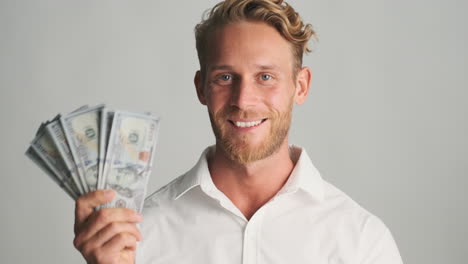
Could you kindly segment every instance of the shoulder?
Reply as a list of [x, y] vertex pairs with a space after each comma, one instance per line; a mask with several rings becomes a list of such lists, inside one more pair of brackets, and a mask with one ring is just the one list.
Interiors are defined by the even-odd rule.
[[388, 231], [387, 227], [384, 223], [381, 218], [369, 211], [353, 199], [347, 194], [329, 182], [324, 180], [323, 182], [325, 191], [325, 196], [323, 202], [323, 209], [326, 210], [326, 213], [334, 218], [347, 228], [351, 228], [362, 235], [371, 229], [373, 232], [384, 233]]
[[[160, 229], [161, 223], [174, 216], [177, 212], [176, 208], [178, 202], [176, 199], [181, 183], [187, 174], [183, 174], [160, 188], [148, 196], [145, 200], [142, 213], [143, 215], [143, 221], [139, 225], [140, 230], [145, 238], [146, 237], [145, 242], [152, 241], [152, 238], [160, 236], [161, 231]], [[148, 243], [142, 243], [143, 246]]]
[[381, 218], [366, 209], [345, 193], [330, 183], [324, 180], [325, 193], [324, 206], [332, 218], [336, 220], [338, 231], [342, 234], [346, 234], [346, 242], [355, 245], [358, 255], [359, 263], [402, 263], [398, 249], [390, 230]]
[[173, 180], [146, 197], [144, 204], [143, 213], [145, 217], [151, 214], [156, 211], [164, 210], [171, 206], [178, 194], [180, 187], [181, 183], [186, 176], [185, 174], [179, 176]]

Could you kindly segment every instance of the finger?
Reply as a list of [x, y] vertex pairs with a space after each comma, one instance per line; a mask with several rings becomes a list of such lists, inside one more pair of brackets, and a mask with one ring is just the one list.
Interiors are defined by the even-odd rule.
[[126, 208], [105, 208], [91, 214], [83, 225], [77, 227], [77, 235], [75, 239], [75, 246], [78, 245], [78, 246], [85, 242], [95, 235], [99, 231], [107, 226], [112, 223], [122, 222], [133, 223], [137, 223], [142, 221], [142, 215], [130, 209]]
[[119, 252], [125, 249], [126, 250], [136, 250], [137, 241], [135, 237], [135, 236], [132, 235], [127, 233], [119, 233], [113, 237], [108, 241], [100, 248], [104, 251], [106, 251]]
[[[87, 247], [96, 248], [100, 247], [111, 239], [115, 236], [120, 233], [127, 233], [133, 235], [139, 242], [142, 238], [141, 234], [135, 224], [126, 222], [113, 222], [108, 225], [96, 233], [94, 236], [87, 240], [83, 240]], [[76, 246], [77, 248], [81, 248], [84, 246], [78, 242]]]
[[75, 226], [81, 225], [94, 210], [94, 208], [98, 206], [106, 203], [112, 201], [115, 194], [114, 190], [109, 189], [107, 190], [99, 190], [92, 192], [90, 192], [78, 198], [75, 205]]
[[105, 248], [107, 249], [98, 248], [91, 252], [91, 253], [88, 258], [92, 260], [91, 264], [92, 263], [134, 263], [135, 259], [136, 251], [136, 249], [128, 249], [126, 248], [122, 250], [118, 251], [116, 249], [112, 248]]
[[125, 249], [120, 252], [120, 259], [122, 262], [123, 263], [132, 263], [136, 260], [135, 259], [136, 250]]

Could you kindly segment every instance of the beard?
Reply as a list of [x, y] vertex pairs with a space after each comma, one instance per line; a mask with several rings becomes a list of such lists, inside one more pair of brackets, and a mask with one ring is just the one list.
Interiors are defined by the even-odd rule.
[[[279, 112], [278, 110], [271, 108], [265, 113], [260, 113], [249, 110], [245, 111], [233, 106], [228, 106], [213, 114], [208, 108], [212, 128], [216, 138], [217, 147], [220, 147], [230, 160], [242, 165], [250, 163], [267, 158], [278, 151], [288, 134], [292, 115], [293, 100], [291, 99], [288, 107], [285, 112]], [[265, 117], [270, 123], [270, 129], [265, 137], [259, 144], [253, 145], [249, 143], [251, 135], [248, 133], [236, 133], [231, 126], [233, 125], [226, 120], [239, 119], [254, 119], [258, 120]]]

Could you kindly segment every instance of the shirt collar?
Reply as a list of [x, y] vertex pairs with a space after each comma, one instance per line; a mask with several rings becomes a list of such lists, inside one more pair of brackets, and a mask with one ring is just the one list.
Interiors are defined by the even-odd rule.
[[319, 201], [324, 201], [324, 183], [322, 178], [319, 172], [312, 163], [305, 149], [299, 147], [291, 144], [290, 149], [291, 155], [295, 164], [294, 168], [284, 186], [280, 190], [277, 195], [278, 196], [282, 194], [289, 193], [293, 193], [300, 189], [304, 191], [313, 198]]
[[[324, 197], [324, 184], [320, 174], [311, 161], [305, 150], [292, 144], [290, 147], [292, 157], [295, 162], [295, 166], [285, 185], [279, 191], [276, 196], [279, 196], [283, 194], [295, 192], [300, 189], [304, 191], [318, 201], [323, 201]], [[210, 152], [214, 151], [215, 146], [210, 146], [204, 150], [195, 166], [185, 174], [183, 178], [179, 183], [177, 187], [177, 194], [175, 199], [177, 199], [196, 186], [200, 186], [202, 190], [206, 193], [214, 191], [218, 191], [211, 178], [208, 166], [207, 158]]]
[[214, 151], [214, 146], [210, 146], [204, 150], [195, 166], [187, 172], [185, 174], [176, 189], [177, 193], [175, 199], [177, 199], [187, 192], [191, 189], [197, 186], [201, 186], [203, 190], [215, 188], [215, 186], [213, 182], [209, 171], [207, 159], [210, 152]]

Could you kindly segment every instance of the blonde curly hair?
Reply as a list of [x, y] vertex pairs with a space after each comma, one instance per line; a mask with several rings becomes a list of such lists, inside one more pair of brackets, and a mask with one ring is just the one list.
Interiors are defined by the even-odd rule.
[[312, 36], [316, 39], [316, 34], [310, 24], [304, 24], [298, 13], [288, 4], [282, 0], [225, 0], [215, 5], [209, 12], [205, 12], [201, 23], [197, 24], [195, 28], [196, 45], [201, 71], [205, 72], [206, 54], [209, 49], [208, 43], [211, 32], [220, 27], [230, 24], [243, 21], [262, 21], [272, 26], [291, 44], [294, 61], [293, 70], [296, 74], [302, 66], [302, 60], [303, 54], [312, 51], [308, 48], [307, 43]]

